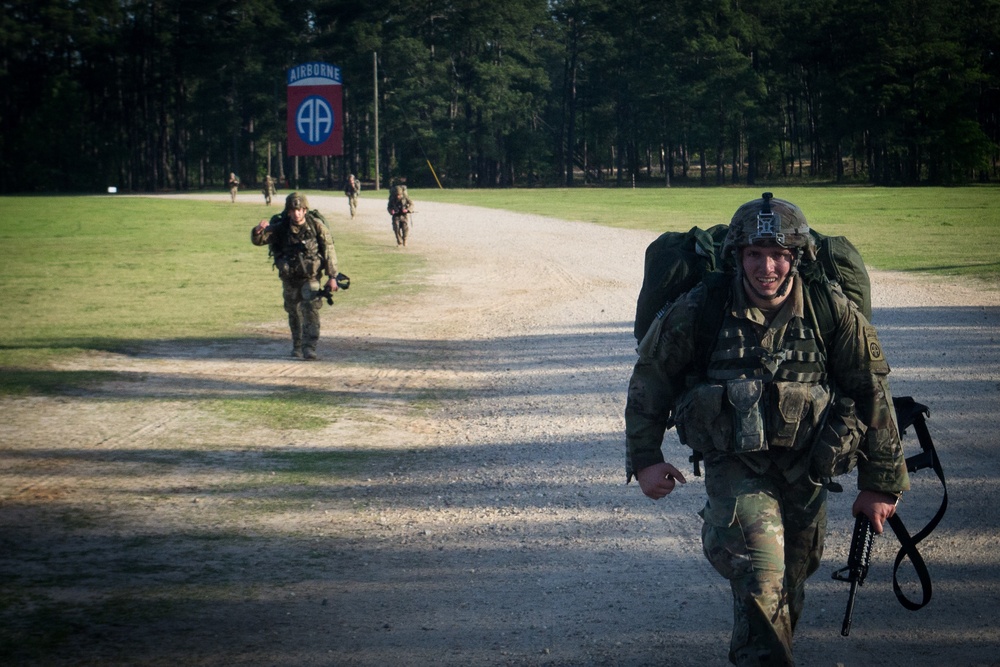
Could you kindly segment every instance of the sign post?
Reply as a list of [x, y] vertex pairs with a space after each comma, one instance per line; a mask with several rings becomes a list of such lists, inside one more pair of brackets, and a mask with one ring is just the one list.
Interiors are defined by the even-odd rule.
[[287, 106], [288, 156], [339, 156], [343, 154], [342, 87], [341, 72], [339, 67], [325, 63], [314, 62], [294, 66], [287, 72]]

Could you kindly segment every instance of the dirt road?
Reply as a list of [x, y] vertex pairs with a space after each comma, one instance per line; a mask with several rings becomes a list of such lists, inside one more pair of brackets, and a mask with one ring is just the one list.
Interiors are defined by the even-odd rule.
[[[644, 247], [655, 235], [494, 211], [417, 202], [420, 211], [407, 250], [428, 256], [427, 290], [349, 315], [325, 308], [319, 363], [291, 361], [282, 314], [233, 344], [201, 341], [151, 345], [135, 356], [96, 353], [64, 370], [115, 370], [121, 378], [81, 395], [2, 400], [0, 421], [0, 592], [0, 660], [23, 665], [559, 665], [724, 665], [731, 620], [729, 589], [701, 556], [699, 516], [705, 493], [700, 478], [656, 504], [624, 484], [622, 410], [634, 353], [631, 325]], [[1000, 294], [947, 281], [875, 272], [876, 320], [891, 364], [895, 395], [911, 395], [932, 408], [931, 428], [949, 477], [950, 508], [944, 522], [922, 546], [935, 586], [931, 605], [913, 614], [898, 605], [890, 588], [894, 538], [879, 538], [849, 639], [838, 634], [848, 587], [829, 578], [847, 560], [850, 494], [833, 498], [827, 554], [810, 587], [795, 646], [800, 665], [995, 666], [1000, 657], [1000, 511], [997, 404], [1000, 393]], [[321, 430], [275, 430], [224, 417], [209, 407], [219, 397], [265, 402], [273, 393], [309, 390], [330, 406], [335, 420]], [[367, 193], [353, 222], [342, 196], [309, 196], [335, 226], [369, 230], [394, 245], [382, 199]], [[899, 509], [913, 532], [927, 522], [940, 500], [940, 484], [924, 470]], [[686, 454], [669, 433], [666, 454], [687, 471]]]

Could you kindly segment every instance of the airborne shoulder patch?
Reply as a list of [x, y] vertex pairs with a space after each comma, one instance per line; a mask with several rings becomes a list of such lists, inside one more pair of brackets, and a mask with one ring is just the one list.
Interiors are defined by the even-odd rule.
[[888, 366], [875, 327], [871, 325], [867, 325], [863, 327], [863, 342], [866, 352], [867, 360], [871, 369], [877, 372], [888, 372]]

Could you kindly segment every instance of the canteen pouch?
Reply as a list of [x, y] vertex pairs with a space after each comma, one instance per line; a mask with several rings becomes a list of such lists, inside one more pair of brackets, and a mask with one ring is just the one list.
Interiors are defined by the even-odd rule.
[[854, 400], [843, 397], [838, 399], [830, 406], [828, 417], [813, 446], [810, 458], [810, 474], [815, 481], [826, 480], [850, 472], [856, 466], [859, 446], [866, 432], [867, 428], [856, 415]]
[[680, 442], [703, 454], [713, 450], [727, 451], [731, 449], [732, 433], [731, 421], [723, 407], [725, 388], [722, 384], [699, 384], [683, 394], [677, 403], [675, 422]]
[[764, 433], [764, 426], [760, 406], [761, 398], [763, 394], [763, 382], [759, 379], [741, 379], [737, 380], [729, 380], [726, 385], [726, 396], [733, 410], [734, 453], [746, 453], [767, 450], [767, 445]]

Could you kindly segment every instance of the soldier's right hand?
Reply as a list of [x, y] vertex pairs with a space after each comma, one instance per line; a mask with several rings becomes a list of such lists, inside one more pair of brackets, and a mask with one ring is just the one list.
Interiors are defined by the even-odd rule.
[[258, 230], [262, 231], [268, 227], [269, 225], [269, 220], [265, 219], [261, 219], [257, 227]]
[[635, 474], [643, 493], [652, 499], [657, 500], [670, 494], [674, 489], [677, 482], [686, 483], [686, 480], [681, 472], [669, 463], [663, 462], [646, 467]]

